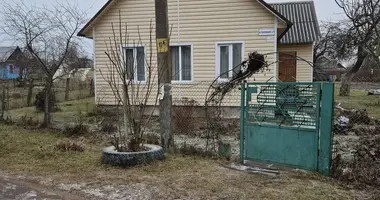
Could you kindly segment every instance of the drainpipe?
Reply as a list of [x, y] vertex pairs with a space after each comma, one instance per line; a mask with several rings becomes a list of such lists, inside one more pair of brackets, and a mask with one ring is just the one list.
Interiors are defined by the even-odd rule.
[[177, 0], [177, 32], [178, 30], [177, 34], [178, 44], [180, 44], [180, 0]]

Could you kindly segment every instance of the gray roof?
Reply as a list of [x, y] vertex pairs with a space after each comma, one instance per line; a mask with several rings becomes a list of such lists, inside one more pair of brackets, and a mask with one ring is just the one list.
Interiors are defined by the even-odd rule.
[[6, 62], [13, 53], [18, 47], [16, 46], [11, 46], [9, 47], [0, 47], [0, 62]]
[[270, 4], [271, 6], [293, 23], [293, 25], [290, 29], [280, 41], [281, 44], [301, 44], [312, 43], [319, 38], [320, 33], [318, 21], [316, 14], [314, 3], [313, 1], [306, 1], [302, 2], [296, 2], [276, 3]]

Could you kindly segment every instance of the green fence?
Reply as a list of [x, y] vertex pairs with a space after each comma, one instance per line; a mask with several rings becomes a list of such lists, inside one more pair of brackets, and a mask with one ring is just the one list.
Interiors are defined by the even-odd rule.
[[261, 162], [266, 162], [314, 171], [318, 171], [328, 176], [331, 157], [332, 122], [334, 87], [332, 83], [248, 83], [242, 85], [241, 140], [241, 160], [253, 160]]

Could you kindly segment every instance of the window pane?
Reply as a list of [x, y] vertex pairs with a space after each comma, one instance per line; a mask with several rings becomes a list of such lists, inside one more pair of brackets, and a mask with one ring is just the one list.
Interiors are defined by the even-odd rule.
[[191, 46], [182, 46], [181, 49], [182, 68], [182, 80], [185, 81], [191, 81]]
[[135, 49], [137, 49], [137, 53], [136, 57], [137, 61], [137, 80], [140, 81], [145, 81], [145, 58], [144, 47], [139, 47]]
[[234, 73], [232, 74], [235, 74], [239, 72], [240, 71], [240, 67], [235, 67], [238, 66], [242, 61], [242, 44], [233, 44], [233, 63]]
[[134, 64], [134, 60], [133, 49], [127, 49], [125, 50], [126, 56], [125, 54], [126, 58], [126, 67], [127, 79], [131, 79], [133, 78], [134, 70], [133, 72]]
[[172, 67], [172, 80], [176, 80], [176, 81], [180, 80], [179, 77], [180, 73], [179, 75], [179, 47], [177, 46], [173, 47], [171, 47], [171, 51]]
[[229, 64], [229, 47], [227, 46], [220, 46], [220, 78], [228, 78]]

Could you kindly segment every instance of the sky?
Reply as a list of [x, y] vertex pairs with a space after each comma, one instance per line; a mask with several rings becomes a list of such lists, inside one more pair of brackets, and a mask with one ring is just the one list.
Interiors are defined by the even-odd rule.
[[[334, 0], [314, 0], [315, 5], [317, 14], [319, 21], [334, 21], [344, 18], [341, 10], [336, 4]], [[89, 19], [93, 17], [108, 0], [67, 0], [65, 1], [72, 2], [78, 5], [78, 7], [84, 10], [88, 15]], [[48, 5], [53, 3], [56, 1], [48, 0], [23, 0], [24, 3], [31, 5], [37, 5], [35, 6], [44, 5]], [[92, 53], [92, 41], [88, 39], [83, 39], [83, 46], [86, 51], [90, 54]], [[11, 41], [7, 38], [0, 36], [0, 46], [13, 45]], [[304, 0], [266, 0], [266, 2], [271, 3], [275, 3], [293, 1], [306, 1]], [[17, 2], [21, 0], [0, 0], [8, 3]]]

